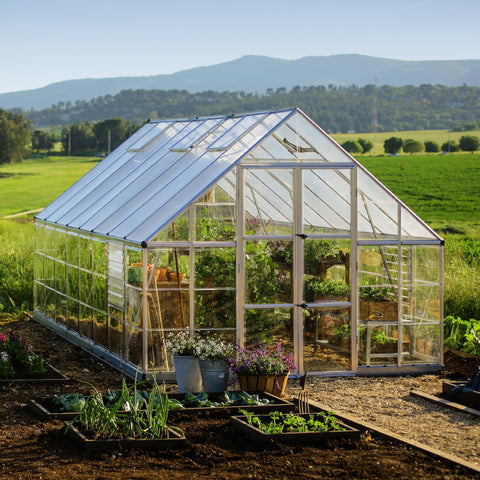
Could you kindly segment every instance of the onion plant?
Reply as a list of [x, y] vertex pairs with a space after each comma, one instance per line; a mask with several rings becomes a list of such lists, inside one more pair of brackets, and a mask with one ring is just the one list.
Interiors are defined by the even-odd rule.
[[137, 387], [144, 382], [135, 382], [133, 386], [127, 387], [125, 380], [122, 381], [122, 388], [116, 401], [106, 406], [103, 395], [92, 385], [93, 393], [87, 398], [80, 414], [69, 424], [67, 428], [74, 424], [80, 424], [96, 438], [137, 439], [146, 439], [169, 438], [169, 428], [174, 430], [183, 435], [182, 431], [175, 427], [168, 427], [167, 423], [169, 410], [169, 400], [165, 390], [165, 384], [162, 389], [154, 379], [151, 393], [148, 398], [137, 393]]

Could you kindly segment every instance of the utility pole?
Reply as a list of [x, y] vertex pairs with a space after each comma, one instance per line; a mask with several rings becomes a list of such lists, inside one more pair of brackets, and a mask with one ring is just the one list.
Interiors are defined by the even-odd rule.
[[69, 126], [68, 143], [68, 155], [70, 158], [71, 152], [71, 126]]
[[377, 78], [375, 78], [374, 98], [373, 117], [373, 156], [376, 156], [376, 144], [377, 124]]
[[111, 131], [112, 130], [108, 129], [108, 154], [110, 154], [111, 144]]

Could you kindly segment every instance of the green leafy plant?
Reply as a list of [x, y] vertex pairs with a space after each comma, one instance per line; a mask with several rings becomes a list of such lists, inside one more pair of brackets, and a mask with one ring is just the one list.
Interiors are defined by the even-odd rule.
[[305, 282], [305, 297], [306, 301], [311, 302], [315, 301], [315, 296], [318, 295], [330, 296], [338, 298], [345, 297], [349, 297], [351, 292], [350, 286], [341, 281], [336, 281], [329, 279], [322, 281], [318, 278], [312, 277]]
[[373, 302], [390, 302], [395, 301], [396, 297], [395, 295], [395, 291], [393, 287], [375, 287], [367, 285], [360, 288], [360, 299]]
[[286, 414], [276, 411], [269, 413], [267, 421], [263, 421], [256, 415], [252, 412], [240, 409], [240, 413], [246, 416], [247, 423], [257, 428], [266, 434], [270, 434], [292, 432], [315, 432], [338, 431], [345, 431], [345, 428], [341, 426], [336, 418], [335, 413], [331, 411], [305, 415], [299, 415], [291, 413]]

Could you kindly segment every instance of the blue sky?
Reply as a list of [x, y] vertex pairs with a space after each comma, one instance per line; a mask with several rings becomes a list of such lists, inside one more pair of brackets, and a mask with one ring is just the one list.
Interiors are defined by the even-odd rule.
[[252, 54], [286, 59], [352, 53], [404, 60], [480, 59], [480, 0], [238, 0], [75, 0], [0, 0], [0, 93], [36, 88], [58, 81], [72, 79], [165, 74], [198, 66], [212, 65]]

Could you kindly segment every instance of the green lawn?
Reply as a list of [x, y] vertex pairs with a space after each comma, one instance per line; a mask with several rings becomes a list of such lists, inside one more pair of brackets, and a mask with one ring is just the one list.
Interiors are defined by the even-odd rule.
[[480, 239], [480, 154], [458, 154], [456, 155], [424, 155], [389, 157], [358, 157], [359, 161], [402, 200], [409, 207], [431, 226], [442, 234], [455, 233], [473, 238]]
[[83, 157], [43, 157], [34, 159], [28, 159], [21, 163], [0, 165], [0, 217], [42, 208], [46, 206], [62, 193], [77, 180], [97, 164], [99, 159]]

